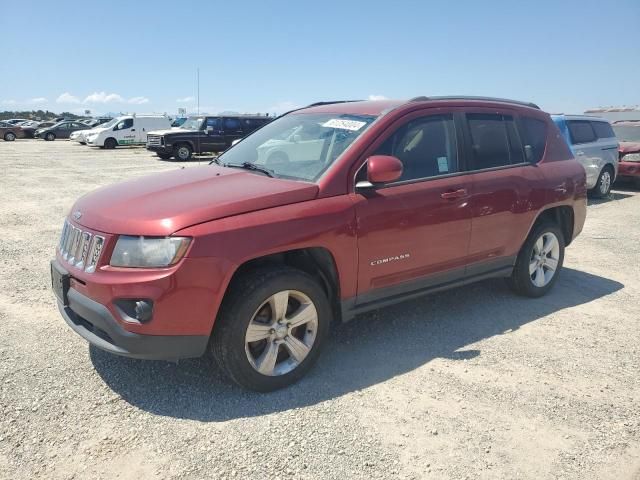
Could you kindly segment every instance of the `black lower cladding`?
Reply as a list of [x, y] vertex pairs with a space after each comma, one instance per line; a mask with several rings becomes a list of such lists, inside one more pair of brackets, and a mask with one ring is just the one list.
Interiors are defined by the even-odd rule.
[[105, 306], [92, 300], [72, 288], [68, 292], [68, 306], [58, 301], [59, 310], [69, 326], [77, 333], [89, 342], [99, 348], [112, 353], [133, 358], [160, 360], [175, 360], [185, 358], [193, 358], [202, 356], [206, 349], [209, 337], [205, 335], [143, 335], [130, 332], [121, 327]]

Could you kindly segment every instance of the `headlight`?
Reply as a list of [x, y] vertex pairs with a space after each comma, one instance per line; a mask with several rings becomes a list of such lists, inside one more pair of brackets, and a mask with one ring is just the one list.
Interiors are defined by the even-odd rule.
[[115, 248], [111, 256], [110, 265], [118, 267], [166, 267], [177, 263], [184, 255], [192, 238], [184, 237], [149, 237], [120, 236], [117, 241]]
[[622, 157], [622, 161], [636, 162], [640, 162], [640, 153], [629, 153], [631, 154], [627, 154]]

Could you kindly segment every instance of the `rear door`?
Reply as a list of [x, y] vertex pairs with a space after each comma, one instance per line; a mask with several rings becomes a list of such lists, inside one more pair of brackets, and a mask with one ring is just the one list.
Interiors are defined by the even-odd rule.
[[508, 268], [512, 265], [536, 213], [531, 206], [543, 200], [546, 191], [541, 188], [542, 174], [533, 163], [535, 154], [540, 151], [540, 146], [530, 145], [526, 149], [517, 125], [515, 112], [508, 109], [501, 110], [477, 108], [465, 113], [465, 134], [472, 184], [469, 202], [471, 210], [471, 236], [469, 250], [469, 263], [466, 276], [473, 276]]
[[615, 136], [615, 133], [608, 121], [592, 121], [592, 127], [596, 135], [598, 148], [600, 149], [602, 161], [601, 170], [607, 165], [611, 165], [614, 170], [614, 175], [617, 175], [618, 167], [618, 152], [619, 144]]
[[225, 149], [231, 146], [231, 145], [234, 140], [242, 138], [244, 135], [242, 126], [240, 118], [235, 117], [223, 117], [223, 127], [224, 133]]

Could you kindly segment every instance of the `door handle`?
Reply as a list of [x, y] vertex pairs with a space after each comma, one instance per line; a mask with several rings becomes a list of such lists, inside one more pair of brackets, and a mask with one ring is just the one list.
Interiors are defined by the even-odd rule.
[[444, 199], [451, 200], [461, 198], [467, 196], [467, 190], [465, 189], [459, 189], [457, 190], [449, 191], [441, 193], [441, 198]]
[[132, 132], [137, 131], [135, 129], [131, 129]]

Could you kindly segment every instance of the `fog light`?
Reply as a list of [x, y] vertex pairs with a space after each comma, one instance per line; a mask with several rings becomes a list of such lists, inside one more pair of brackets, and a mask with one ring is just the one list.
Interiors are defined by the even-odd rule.
[[125, 320], [136, 321], [143, 323], [147, 322], [152, 319], [153, 311], [153, 301], [148, 299], [119, 299], [114, 302], [117, 308]]

